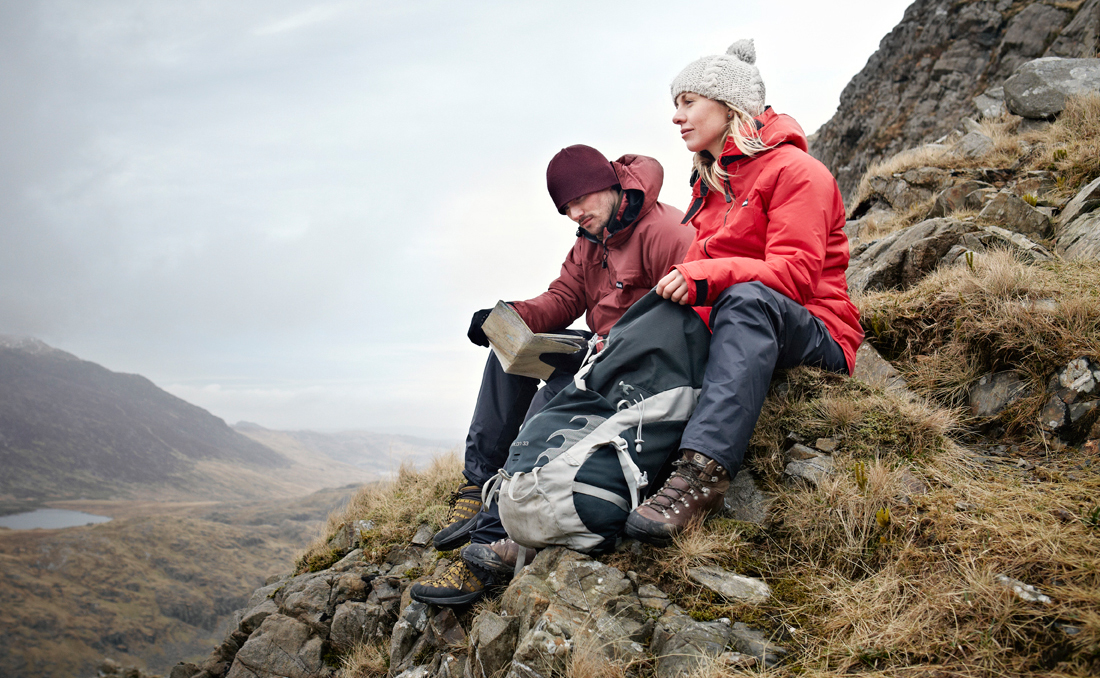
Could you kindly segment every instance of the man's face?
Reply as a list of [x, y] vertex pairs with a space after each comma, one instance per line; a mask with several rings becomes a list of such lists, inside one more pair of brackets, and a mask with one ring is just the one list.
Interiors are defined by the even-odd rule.
[[603, 240], [605, 228], [617, 211], [619, 204], [619, 193], [616, 189], [612, 188], [592, 193], [586, 194], [565, 204], [565, 214], [581, 228], [599, 240]]

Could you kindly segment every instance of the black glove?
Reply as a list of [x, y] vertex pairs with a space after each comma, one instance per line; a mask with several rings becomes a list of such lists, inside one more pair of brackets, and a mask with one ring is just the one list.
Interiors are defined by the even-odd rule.
[[555, 368], [557, 372], [564, 374], [576, 374], [582, 365], [587, 352], [585, 348], [583, 348], [573, 353], [542, 353], [539, 357], [540, 361]]
[[483, 309], [474, 313], [471, 322], [467, 335], [471, 342], [478, 346], [489, 347], [490, 343], [482, 328], [485, 321], [491, 313], [493, 309]]

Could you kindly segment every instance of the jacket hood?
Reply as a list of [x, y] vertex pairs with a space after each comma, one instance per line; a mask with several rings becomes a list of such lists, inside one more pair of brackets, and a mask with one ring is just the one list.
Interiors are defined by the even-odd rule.
[[624, 155], [612, 163], [614, 169], [624, 192], [630, 190], [637, 190], [642, 192], [644, 196], [641, 209], [637, 219], [649, 212], [656, 203], [663, 183], [664, 169], [657, 160], [648, 156], [636, 155]]
[[[763, 113], [754, 119], [761, 139], [769, 148], [789, 143], [804, 152], [808, 152], [808, 142], [805, 132], [793, 118], [784, 114], [778, 114], [769, 106]], [[710, 188], [702, 182], [697, 172], [692, 172], [691, 179], [693, 203], [689, 209], [683, 223], [687, 223], [702, 205], [701, 198], [706, 196]], [[730, 136], [726, 142], [720, 161], [725, 168], [736, 162], [752, 158], [742, 154]], [[760, 157], [767, 154], [771, 149], [752, 157]]]

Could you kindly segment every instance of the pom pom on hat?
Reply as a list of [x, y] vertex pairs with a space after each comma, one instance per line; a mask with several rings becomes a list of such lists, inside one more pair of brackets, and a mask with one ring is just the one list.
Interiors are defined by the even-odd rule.
[[756, 54], [753, 40], [749, 39], [742, 39], [735, 42], [726, 50], [726, 54], [736, 57], [747, 64], [754, 65], [756, 61]]
[[671, 93], [674, 101], [682, 92], [692, 92], [714, 100], [721, 101], [744, 111], [753, 117], [762, 114], [765, 106], [765, 87], [759, 72], [755, 65], [756, 59], [755, 45], [751, 39], [742, 39], [733, 43], [723, 55], [705, 56], [688, 65], [672, 82]]

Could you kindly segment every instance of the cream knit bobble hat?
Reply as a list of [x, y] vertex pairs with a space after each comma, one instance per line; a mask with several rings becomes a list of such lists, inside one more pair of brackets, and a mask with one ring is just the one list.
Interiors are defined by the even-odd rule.
[[674, 101], [682, 92], [692, 92], [714, 100], [721, 101], [741, 109], [754, 117], [764, 112], [765, 87], [755, 63], [757, 57], [752, 39], [743, 39], [735, 42], [727, 49], [726, 54], [702, 57], [684, 68], [671, 84], [671, 92]]

